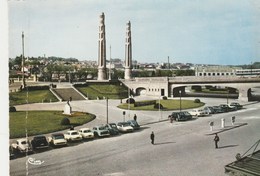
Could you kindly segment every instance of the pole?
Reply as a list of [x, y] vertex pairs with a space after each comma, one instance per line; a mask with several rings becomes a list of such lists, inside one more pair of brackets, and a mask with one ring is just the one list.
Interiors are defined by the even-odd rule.
[[106, 111], [107, 121], [107, 125], [108, 123], [108, 98], [106, 98]]
[[228, 101], [229, 97], [229, 89], [227, 87], [227, 104], [229, 103], [229, 99]]
[[179, 90], [180, 100], [180, 113], [182, 108], [181, 105], [181, 90]]
[[24, 74], [24, 32], [22, 32], [22, 87], [24, 88], [26, 86]]
[[130, 120], [130, 90], [128, 86], [128, 116]]
[[109, 64], [110, 62], [109, 67], [109, 80], [111, 80], [111, 44], [110, 46], [110, 60]]

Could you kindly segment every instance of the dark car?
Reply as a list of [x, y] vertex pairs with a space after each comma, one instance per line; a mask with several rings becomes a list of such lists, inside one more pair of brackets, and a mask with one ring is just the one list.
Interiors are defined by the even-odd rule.
[[208, 106], [204, 107], [204, 110], [209, 114], [215, 114], [216, 113], [213, 107], [211, 106]]
[[233, 106], [234, 107], [231, 107], [227, 104], [220, 104], [219, 106], [226, 112], [228, 112], [237, 110], [237, 108]]
[[236, 102], [232, 102], [232, 104], [231, 102], [229, 106], [231, 107], [235, 107], [239, 110], [243, 108], [243, 106]]
[[225, 111], [219, 106], [213, 106], [213, 108], [216, 114], [217, 113], [224, 113]]
[[43, 149], [47, 149], [49, 146], [49, 144], [45, 136], [43, 135], [37, 135], [36, 137], [35, 135], [31, 141], [31, 143], [33, 150]]
[[119, 131], [116, 124], [114, 123], [109, 123], [104, 126], [109, 130], [110, 135], [118, 135], [119, 133]]
[[135, 129], [133, 130], [137, 130], [140, 129], [140, 125], [136, 122], [138, 121], [132, 120], [128, 120], [127, 122]]
[[184, 111], [180, 112], [171, 112], [173, 113], [169, 115], [168, 118], [172, 119], [176, 121], [184, 121], [192, 119], [192, 115], [188, 112], [187, 111]]

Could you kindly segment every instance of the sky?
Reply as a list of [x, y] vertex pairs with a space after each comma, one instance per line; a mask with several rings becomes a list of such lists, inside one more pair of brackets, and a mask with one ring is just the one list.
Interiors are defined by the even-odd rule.
[[144, 0], [61, 0], [57, 1], [49, 0], [8, 0], [9, 44], [9, 57], [12, 58], [22, 54], [22, 40], [21, 36], [23, 30], [25, 37], [25, 57], [54, 56], [67, 58], [71, 57], [81, 60], [97, 60], [98, 54], [98, 38], [99, 16], [104, 12], [105, 18], [107, 57], [125, 59], [125, 50], [126, 22], [131, 21], [132, 37], [132, 59], [142, 63], [157, 63], [168, 62], [168, 55], [170, 63], [174, 63], [217, 64], [226, 65], [249, 64], [252, 62], [260, 61], [260, 26], [259, 22], [260, 16], [260, 0], [254, 0]]

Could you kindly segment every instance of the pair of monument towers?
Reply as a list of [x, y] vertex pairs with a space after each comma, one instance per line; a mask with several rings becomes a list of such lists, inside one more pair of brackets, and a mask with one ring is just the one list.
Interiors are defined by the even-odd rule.
[[[100, 16], [99, 34], [98, 51], [98, 80], [105, 80], [107, 79], [106, 68], [106, 46], [105, 27], [105, 16], [103, 12]], [[124, 79], [131, 79], [132, 71], [132, 50], [131, 31], [131, 25], [130, 20], [127, 24], [126, 32], [125, 51], [125, 72]]]

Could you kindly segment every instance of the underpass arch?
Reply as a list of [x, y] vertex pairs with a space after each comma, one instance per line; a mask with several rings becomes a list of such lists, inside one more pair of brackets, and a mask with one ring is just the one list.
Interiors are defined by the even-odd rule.
[[147, 91], [147, 89], [143, 87], [140, 87], [136, 88], [136, 92], [135, 90], [136, 94], [137, 95], [146, 95]]

